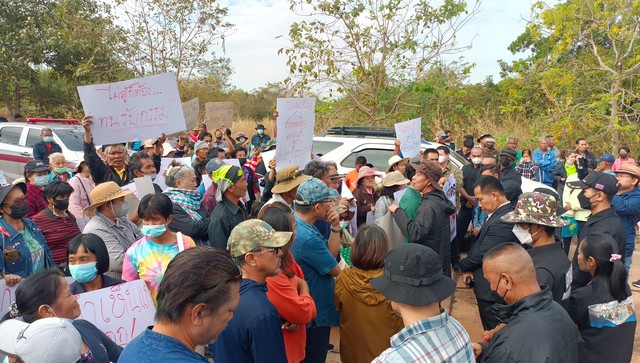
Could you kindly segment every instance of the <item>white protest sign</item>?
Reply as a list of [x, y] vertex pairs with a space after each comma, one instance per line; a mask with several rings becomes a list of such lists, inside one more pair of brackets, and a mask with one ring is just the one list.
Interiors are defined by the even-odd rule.
[[396, 138], [401, 142], [400, 146], [403, 157], [410, 158], [419, 154], [421, 149], [421, 118], [417, 118], [409, 121], [395, 124]]
[[184, 157], [182, 158], [161, 158], [161, 166], [159, 172], [158, 170], [158, 175], [155, 180], [155, 184], [157, 184], [164, 191], [167, 187], [164, 174], [170, 163], [175, 160], [181, 164], [191, 166], [191, 157]]
[[268, 173], [269, 173], [271, 169], [269, 165], [271, 160], [275, 157], [276, 153], [276, 150], [269, 150], [271, 151], [266, 151], [261, 153], [262, 159], [267, 172]]
[[196, 98], [182, 103], [182, 108], [186, 126], [185, 130], [193, 130], [197, 123], [199, 119], [199, 113], [200, 115], [199, 106], [199, 100], [200, 99]]
[[182, 131], [186, 129], [175, 73], [165, 73], [159, 75], [106, 84], [79, 86], [78, 91], [83, 106], [84, 114], [94, 116], [91, 130], [95, 145], [110, 144], [135, 140], [143, 140], [158, 137], [161, 133], [170, 134]]
[[[455, 208], [457, 195], [456, 186], [456, 181], [453, 174], [449, 176], [449, 177], [443, 186], [443, 191], [447, 198], [453, 205]], [[450, 220], [451, 242], [455, 237], [457, 232], [456, 229], [456, 213], [454, 213], [450, 216]]]
[[239, 159], [225, 159], [221, 161], [224, 162], [222, 163], [229, 165], [237, 166], [237, 167], [241, 168], [240, 162]]
[[153, 180], [152, 182], [151, 176], [147, 175], [146, 176], [138, 178], [134, 178], [134, 183], [135, 183], [138, 195], [136, 196], [140, 199], [146, 195], [151, 194], [155, 194], [155, 190], [153, 184]]
[[210, 174], [203, 174], [202, 177], [202, 184], [206, 192], [213, 183], [213, 181], [211, 178]]
[[303, 168], [311, 159], [311, 155], [313, 143], [313, 136], [315, 124], [315, 98], [277, 98], [277, 107], [279, 115], [277, 122], [277, 127], [279, 131], [276, 147], [276, 159], [279, 165], [284, 166], [293, 164]]
[[117, 344], [124, 347], [134, 338], [140, 334], [149, 326], [155, 324], [155, 307], [149, 291], [143, 279], [130, 282], [102, 289], [84, 293], [77, 296], [81, 311], [80, 319], [89, 321], [101, 330], [113, 341]]
[[0, 278], [0, 317], [4, 316], [8, 312], [10, 308], [11, 303], [15, 302], [15, 292], [17, 285], [11, 287], [6, 284], [6, 280]]
[[399, 204], [402, 197], [406, 191], [406, 188], [398, 191], [394, 192], [394, 201], [397, 203], [395, 204]]

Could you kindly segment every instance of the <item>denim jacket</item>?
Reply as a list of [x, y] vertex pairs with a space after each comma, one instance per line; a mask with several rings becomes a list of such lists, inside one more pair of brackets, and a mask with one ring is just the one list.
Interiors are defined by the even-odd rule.
[[[3, 252], [7, 250], [13, 249], [17, 250], [20, 256], [16, 261], [6, 262], [4, 252], [0, 259], [0, 269], [3, 269], [5, 274], [13, 274], [25, 278], [32, 274], [33, 270], [33, 263], [30, 250], [26, 244], [22, 234], [20, 233], [7, 222], [5, 218], [0, 217], [0, 227], [6, 230], [10, 234], [7, 236], [0, 231], [0, 235], [2, 239], [2, 246]], [[45, 268], [54, 267], [53, 257], [42, 233], [36, 223], [29, 219], [23, 218], [25, 229], [29, 229], [37, 241], [43, 246], [45, 253]]]

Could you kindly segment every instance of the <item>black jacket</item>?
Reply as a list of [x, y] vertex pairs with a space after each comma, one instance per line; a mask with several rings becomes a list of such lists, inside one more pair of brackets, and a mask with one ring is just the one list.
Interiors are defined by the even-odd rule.
[[568, 363], [577, 362], [578, 345], [582, 342], [578, 329], [564, 309], [552, 299], [552, 294], [548, 288], [539, 292], [528, 296], [510, 305], [495, 304], [490, 309], [492, 315], [502, 322], [506, 323], [506, 326], [495, 334], [489, 345], [483, 345], [483, 352], [480, 362], [502, 362], [537, 363], [541, 362], [550, 363]]
[[96, 185], [109, 181], [113, 181], [121, 187], [128, 184], [133, 181], [134, 175], [131, 169], [125, 165], [124, 178], [121, 178], [114, 168], [105, 164], [97, 153], [94, 143], [92, 142], [88, 144], [83, 142], [84, 160], [90, 169], [90, 172], [93, 180]]
[[448, 200], [443, 192], [439, 190], [435, 190], [424, 195], [423, 196], [415, 217], [412, 221], [403, 209], [398, 208], [393, 216], [402, 233], [407, 237], [410, 243], [417, 243], [431, 248], [440, 256], [443, 272], [446, 276], [450, 276], [450, 268], [451, 250], [450, 243], [451, 239], [450, 222], [450, 217], [455, 211], [455, 206]]
[[565, 162], [561, 161], [557, 163], [556, 167], [552, 173], [552, 176], [554, 180], [553, 185], [556, 189], [559, 196], [562, 198], [567, 176], [565, 166]]
[[[462, 166], [462, 186], [465, 190], [470, 196], [474, 196], [474, 189], [476, 181], [479, 179], [481, 171], [479, 165], [477, 168], [472, 163]], [[460, 199], [461, 207], [466, 208], [466, 204], [467, 200], [461, 194]]]
[[[624, 228], [621, 221], [614, 208], [611, 207], [596, 214], [590, 215], [584, 226], [584, 238], [590, 241], [598, 241], [599, 236], [608, 235], [612, 237], [616, 243], [622, 262], [624, 262], [626, 245], [626, 236]], [[591, 275], [580, 270], [577, 261], [578, 250], [576, 247], [572, 262], [573, 275], [572, 288], [576, 288], [584, 286], [591, 280]]]
[[226, 250], [229, 236], [233, 228], [248, 218], [247, 212], [242, 202], [238, 202], [238, 205], [234, 205], [230, 200], [223, 196], [223, 200], [217, 204], [211, 215], [208, 229], [209, 245], [213, 247], [221, 248]]
[[173, 209], [172, 220], [169, 225], [169, 229], [174, 232], [180, 232], [192, 238], [199, 245], [208, 245], [208, 237], [209, 215], [205, 207], [201, 205], [200, 209], [196, 212], [204, 218], [199, 221], [194, 221], [191, 217], [181, 206], [176, 203], [173, 203]]
[[484, 223], [466, 258], [460, 261], [460, 267], [463, 272], [472, 271], [474, 276], [474, 292], [477, 298], [487, 301], [496, 301], [491, 295], [489, 284], [485, 278], [482, 271], [482, 260], [487, 252], [497, 245], [508, 242], [516, 242], [518, 241], [512, 231], [514, 224], [503, 222], [500, 218], [514, 209], [511, 204], [505, 204], [497, 209]]
[[536, 274], [539, 285], [542, 287], [548, 286], [552, 292], [553, 300], [559, 303], [563, 306], [567, 306], [562, 301], [569, 298], [570, 287], [570, 283], [567, 283], [567, 274], [571, 274], [571, 265], [563, 249], [559, 243], [553, 243], [551, 244], [533, 248], [528, 251], [533, 261], [536, 270]]
[[34, 145], [32, 151], [34, 159], [41, 160], [45, 165], [49, 165], [49, 156], [54, 153], [58, 152], [62, 152], [61, 147], [56, 143], [52, 141], [52, 147], [51, 152], [48, 151], [43, 140]]
[[501, 170], [500, 175], [500, 182], [503, 182], [507, 180], [511, 180], [515, 182], [520, 186], [521, 186], [522, 182], [522, 178], [520, 174], [513, 168], [512, 167], [508, 167], [503, 170]]

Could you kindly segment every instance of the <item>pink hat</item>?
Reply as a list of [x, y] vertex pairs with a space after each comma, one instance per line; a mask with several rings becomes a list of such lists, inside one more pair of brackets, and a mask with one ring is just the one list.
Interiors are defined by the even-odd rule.
[[358, 177], [355, 183], [356, 186], [360, 180], [365, 177], [372, 176], [381, 176], [375, 168], [371, 168], [366, 166], [362, 166], [359, 171]]

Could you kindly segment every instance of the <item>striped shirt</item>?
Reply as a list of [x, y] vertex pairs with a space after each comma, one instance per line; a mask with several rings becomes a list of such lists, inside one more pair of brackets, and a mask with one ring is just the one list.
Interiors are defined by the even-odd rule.
[[469, 336], [459, 322], [448, 315], [443, 309], [440, 315], [421, 320], [410, 325], [391, 337], [390, 342], [391, 347], [386, 350], [371, 363], [394, 362], [417, 362], [476, 362]]
[[43, 233], [45, 240], [51, 251], [55, 264], [58, 265], [66, 261], [67, 248], [69, 241], [81, 233], [76, 222], [74, 217], [69, 213], [63, 216], [58, 216], [54, 215], [50, 208], [45, 208], [31, 219], [36, 223]]

